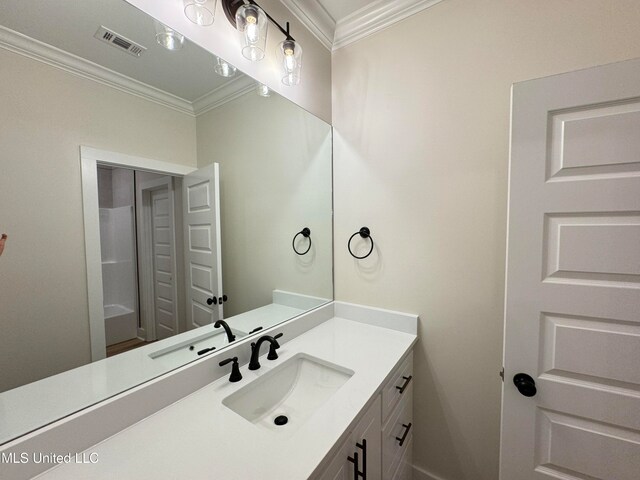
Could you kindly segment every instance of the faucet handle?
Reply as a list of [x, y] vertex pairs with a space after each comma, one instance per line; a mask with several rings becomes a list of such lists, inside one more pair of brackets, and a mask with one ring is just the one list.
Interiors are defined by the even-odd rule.
[[224, 366], [233, 361], [232, 370], [229, 379], [230, 382], [239, 382], [242, 378], [242, 374], [240, 373], [238, 361], [238, 357], [231, 357], [233, 358], [228, 358], [220, 362], [218, 366]]
[[281, 347], [277, 341], [277, 339], [282, 337], [284, 333], [280, 333], [276, 335], [273, 338], [275, 342], [270, 345], [270, 349], [267, 358], [269, 360], [276, 360], [278, 357], [276, 350]]

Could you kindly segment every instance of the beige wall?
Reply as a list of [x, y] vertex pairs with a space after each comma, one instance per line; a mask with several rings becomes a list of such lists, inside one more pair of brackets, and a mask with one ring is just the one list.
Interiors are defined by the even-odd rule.
[[[419, 313], [420, 317], [420, 341], [415, 352], [415, 464], [445, 480], [497, 480], [498, 468], [501, 386], [498, 375], [502, 359], [503, 312], [510, 98], [511, 83], [640, 56], [640, 3], [634, 0], [447, 0], [375, 35], [333, 53], [333, 114], [335, 133], [335, 187], [336, 299]], [[366, 223], [380, 250], [368, 261], [354, 262], [343, 245], [350, 234]]]
[[[272, 302], [272, 290], [277, 289], [326, 298], [333, 298], [332, 257], [331, 127], [289, 101], [275, 94], [268, 98], [262, 98], [251, 92], [197, 118], [198, 162], [200, 167], [216, 161], [220, 165], [223, 291], [230, 299], [225, 306], [225, 318]], [[291, 246], [292, 236], [306, 226], [312, 231], [312, 250], [301, 258], [293, 252]]]
[[195, 125], [194, 118], [10, 52], [0, 49], [0, 231], [10, 235], [0, 263], [0, 356], [0, 392], [90, 362], [89, 334], [79, 149], [81, 145], [189, 165], [196, 166]]

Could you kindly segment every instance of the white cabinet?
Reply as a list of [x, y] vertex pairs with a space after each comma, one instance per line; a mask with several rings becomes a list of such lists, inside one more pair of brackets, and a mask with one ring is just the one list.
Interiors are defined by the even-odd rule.
[[413, 389], [410, 383], [403, 393], [402, 398], [390, 415], [383, 427], [382, 436], [382, 451], [383, 477], [385, 480], [395, 478], [394, 475], [403, 457], [408, 451], [410, 456], [413, 424], [413, 400], [412, 402]]
[[401, 364], [392, 374], [387, 382], [382, 389], [382, 409], [383, 421], [386, 421], [394, 408], [403, 397], [405, 391], [412, 382], [413, 364], [412, 351], [404, 360]]
[[413, 476], [412, 457], [412, 448], [413, 438], [411, 438], [407, 444], [403, 455], [398, 465], [398, 467], [392, 479], [393, 480], [412, 480]]
[[334, 454], [331, 462], [318, 478], [318, 480], [353, 480], [357, 478], [369, 480], [382, 480], [381, 447], [381, 404], [380, 395], [377, 395], [375, 401], [363, 415], [354, 429], [349, 433], [348, 437]]
[[376, 393], [374, 403], [359, 417], [359, 421], [338, 448], [332, 451], [327, 466], [322, 469], [316, 480], [410, 480], [412, 475], [413, 405], [412, 364], [412, 352], [410, 352], [401, 364], [390, 376], [389, 381]]

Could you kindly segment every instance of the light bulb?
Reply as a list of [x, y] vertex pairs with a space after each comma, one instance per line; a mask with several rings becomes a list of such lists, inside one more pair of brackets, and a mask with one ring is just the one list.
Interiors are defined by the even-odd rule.
[[295, 70], [297, 63], [293, 54], [293, 53], [292, 49], [288, 54], [286, 50], [285, 53], [285, 68], [288, 72], [292, 72]]
[[214, 68], [215, 72], [219, 75], [223, 77], [227, 78], [231, 77], [235, 75], [237, 68], [220, 58], [217, 58], [216, 64]]
[[181, 49], [184, 43], [184, 36], [180, 34], [174, 30], [159, 22], [155, 21], [156, 39], [157, 43], [168, 50], [172, 51], [176, 51]]
[[258, 95], [262, 97], [270, 97], [270, 91], [269, 87], [263, 84], [258, 82], [256, 86], [256, 90]]
[[256, 23], [248, 23], [246, 29], [245, 34], [247, 39], [247, 43], [254, 44], [258, 41], [259, 37], [259, 30]]

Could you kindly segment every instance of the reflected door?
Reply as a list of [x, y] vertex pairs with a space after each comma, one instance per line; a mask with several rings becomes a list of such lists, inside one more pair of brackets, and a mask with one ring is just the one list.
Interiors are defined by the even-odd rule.
[[514, 86], [512, 127], [505, 348], [501, 452], [501, 480], [583, 479], [638, 480], [640, 473], [640, 81], [640, 61], [632, 61], [526, 82]]
[[177, 334], [175, 286], [173, 233], [174, 227], [172, 201], [170, 197], [168, 188], [151, 191], [152, 248], [153, 252], [154, 309], [155, 327], [156, 338], [160, 340]]
[[218, 301], [215, 305], [208, 305], [207, 300], [213, 297], [218, 298], [222, 297], [222, 284], [219, 195], [219, 167], [217, 163], [202, 168], [183, 178], [183, 211], [185, 230], [185, 258], [187, 317], [187, 327], [191, 329], [206, 325], [223, 318], [223, 307]]

